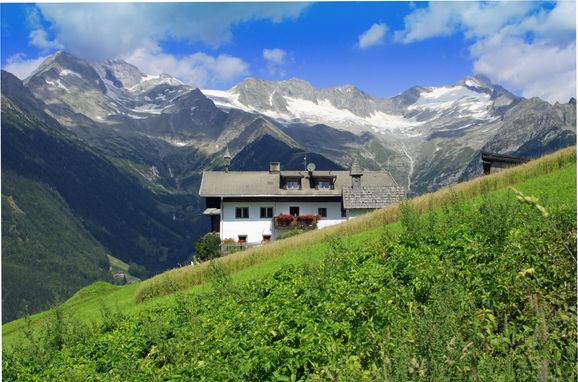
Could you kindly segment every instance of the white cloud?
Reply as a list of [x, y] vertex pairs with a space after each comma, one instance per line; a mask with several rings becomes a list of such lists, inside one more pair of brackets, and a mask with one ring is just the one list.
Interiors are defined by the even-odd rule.
[[497, 32], [505, 25], [521, 19], [535, 7], [537, 3], [527, 2], [498, 2], [430, 2], [428, 7], [417, 9], [404, 18], [405, 29], [395, 32], [395, 39], [399, 42], [410, 43], [436, 37], [448, 36], [458, 31], [463, 31], [467, 37], [482, 37]]
[[179, 39], [189, 43], [200, 42], [212, 47], [217, 47], [231, 40], [231, 26], [252, 20], [268, 20], [275, 23], [288, 19], [295, 19], [307, 8], [308, 4], [302, 3], [172, 3], [168, 4], [150, 3], [51, 4], [46, 3], [37, 5], [46, 21], [50, 22], [58, 40], [72, 53], [81, 57], [96, 60], [118, 57], [141, 47], [147, 42], [152, 40], [158, 43], [169, 38]]
[[244, 61], [239, 58], [224, 54], [216, 56], [213, 56], [200, 52], [188, 55], [178, 58], [173, 55], [165, 53], [153, 42], [149, 41], [149, 43], [122, 57], [128, 62], [136, 66], [144, 72], [148, 74], [157, 74], [167, 73], [172, 75], [184, 82], [193, 86], [200, 87], [224, 85], [230, 84], [238, 80], [240, 77], [248, 74], [248, 66]]
[[374, 24], [366, 31], [358, 37], [358, 47], [361, 49], [366, 49], [370, 47], [379, 45], [383, 44], [384, 37], [388, 29], [387, 25], [380, 23]]
[[32, 30], [29, 35], [29, 40], [30, 44], [40, 49], [45, 53], [51, 50], [57, 49], [63, 49], [64, 46], [56, 40], [49, 40], [46, 31], [40, 28]]
[[286, 72], [284, 67], [288, 58], [287, 52], [281, 49], [277, 48], [271, 49], [263, 49], [262, 53], [263, 57], [266, 61], [266, 68], [270, 75], [276, 77], [285, 77]]
[[395, 32], [395, 40], [399, 42], [410, 43], [461, 32], [470, 43], [469, 50], [473, 65], [474, 72], [486, 75], [494, 82], [521, 92], [526, 97], [537, 96], [551, 102], [567, 102], [569, 98], [576, 96], [576, 4], [572, 1], [560, 1], [551, 8], [543, 8], [543, 3], [533, 2], [470, 2], [460, 3], [430, 2], [428, 7], [416, 9], [405, 18], [405, 29]]
[[6, 61], [8, 63], [2, 68], [5, 70], [13, 74], [17, 77], [22, 80], [26, 79], [47, 57], [45, 56], [40, 57], [33, 59], [26, 59], [24, 53], [19, 53], [12, 56], [8, 57]]
[[284, 65], [287, 54], [284, 50], [276, 48], [272, 49], [263, 49], [262, 53], [264, 58], [269, 62], [273, 64], [280, 65]]
[[532, 97], [537, 96], [550, 102], [566, 102], [572, 97], [576, 97], [576, 47], [575, 43], [562, 47], [551, 44], [537, 43], [530, 44], [520, 38], [512, 37], [503, 38], [498, 35], [493, 38], [485, 39], [474, 44], [471, 48], [471, 53], [474, 58], [474, 71], [485, 75], [495, 82], [511, 88], [520, 89], [524, 97]]

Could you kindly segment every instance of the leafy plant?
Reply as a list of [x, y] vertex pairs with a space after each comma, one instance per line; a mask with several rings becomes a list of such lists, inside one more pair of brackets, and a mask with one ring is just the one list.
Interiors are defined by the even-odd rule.
[[306, 231], [299, 229], [291, 229], [293, 230], [289, 230], [283, 233], [277, 237], [277, 240], [280, 240], [295, 236], [299, 235], [304, 233]]
[[195, 245], [196, 251], [195, 257], [202, 261], [210, 260], [216, 258], [220, 256], [221, 246], [221, 242], [218, 233], [210, 232], [204, 236], [199, 239]]

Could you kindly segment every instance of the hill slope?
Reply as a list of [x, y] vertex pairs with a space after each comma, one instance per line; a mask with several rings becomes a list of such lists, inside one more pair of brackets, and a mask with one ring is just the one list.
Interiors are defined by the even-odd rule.
[[7, 322], [20, 317], [24, 313], [32, 313], [50, 308], [55, 303], [60, 303], [81, 288], [97, 280], [113, 281], [109, 273], [108, 251], [85, 229], [81, 222], [68, 207], [59, 194], [44, 183], [21, 177], [9, 171], [2, 171], [2, 320]]
[[[19, 266], [17, 274], [44, 272], [56, 277], [55, 271], [42, 266], [41, 259], [49, 252], [53, 262], [62, 264], [69, 252], [88, 255], [98, 267], [59, 269], [58, 282], [43, 284], [40, 278], [20, 278], [16, 280], [8, 276], [3, 287], [3, 296], [8, 304], [3, 312], [3, 319], [14, 318], [25, 311], [34, 312], [47, 308], [57, 298], [66, 299], [83, 286], [97, 279], [110, 280], [100, 270], [108, 268], [108, 260], [99, 260], [105, 252], [128, 263], [136, 263], [146, 267], [147, 274], [158, 272], [188, 258], [192, 252], [194, 241], [188, 238], [206, 229], [202, 224], [194, 224], [186, 217], [192, 214], [186, 210], [194, 201], [186, 195], [154, 194], [140, 182], [117, 167], [101, 153], [87, 146], [41, 110], [42, 105], [22, 85], [20, 81], [6, 72], [2, 72], [2, 194], [19, 204], [25, 196], [40, 201], [36, 211], [23, 211], [36, 219], [27, 221], [26, 233], [36, 247], [24, 246], [17, 240], [3, 240], [3, 253], [15, 259], [27, 258], [26, 262], [14, 263]], [[3, 238], [10, 232], [4, 229], [24, 221], [7, 209], [2, 214]], [[74, 231], [79, 239], [67, 243], [58, 241], [63, 227], [72, 220], [69, 226], [81, 229]], [[80, 284], [78, 278], [85, 272], [93, 275]], [[43, 288], [47, 290], [33, 299], [31, 295]], [[40, 204], [49, 200], [55, 203], [53, 207]], [[54, 230], [54, 237], [44, 231], [50, 228]], [[28, 208], [35, 209], [31, 199]], [[59, 283], [67, 288], [56, 287]]]
[[[386, 210], [368, 217], [379, 220], [370, 230], [353, 235], [309, 235], [305, 247], [298, 236], [286, 242], [306, 264], [309, 247], [325, 260], [304, 266], [284, 267], [248, 283], [233, 284], [226, 271], [227, 261], [209, 262], [210, 290], [200, 294], [179, 294], [144, 307], [137, 316], [103, 311], [102, 323], [87, 332], [84, 326], [56, 310], [48, 320], [47, 329], [3, 356], [3, 375], [6, 380], [64, 378], [122, 380], [130, 379], [287, 380], [496, 380], [520, 380], [575, 379], [576, 294], [576, 177], [575, 150], [470, 183], [399, 208], [401, 223], [396, 229], [384, 226]], [[521, 196], [502, 187], [510, 183], [523, 192]], [[102, 302], [112, 304], [112, 294]]]

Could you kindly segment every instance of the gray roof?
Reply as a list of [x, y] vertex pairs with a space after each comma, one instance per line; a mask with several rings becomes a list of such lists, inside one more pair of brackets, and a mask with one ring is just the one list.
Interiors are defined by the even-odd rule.
[[[227, 172], [219, 171], [205, 171], [203, 175], [199, 192], [200, 197], [255, 197], [259, 196], [292, 197], [330, 196], [341, 197], [343, 189], [351, 189], [351, 177], [348, 171], [314, 171], [312, 176], [335, 176], [334, 189], [319, 189], [311, 188], [308, 181], [302, 181], [302, 189], [281, 189], [281, 175], [300, 176], [306, 180], [309, 176], [308, 171], [294, 171], [278, 173], [271, 173], [267, 171], [231, 171]], [[364, 171], [361, 182], [362, 187], [385, 187], [398, 186], [395, 181], [386, 171]]]
[[359, 163], [357, 158], [354, 158], [354, 160], [351, 167], [350, 174], [351, 175], [363, 175], [363, 171]]
[[345, 188], [343, 190], [343, 207], [346, 209], [373, 209], [382, 208], [387, 205], [400, 202], [401, 200], [405, 198], [405, 190], [403, 187], [395, 186], [366, 186], [359, 189]]

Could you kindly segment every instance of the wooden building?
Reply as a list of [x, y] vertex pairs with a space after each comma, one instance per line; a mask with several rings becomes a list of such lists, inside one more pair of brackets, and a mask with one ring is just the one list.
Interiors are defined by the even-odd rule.
[[525, 158], [508, 155], [493, 153], [485, 152], [481, 152], [481, 158], [483, 167], [483, 171], [484, 175], [499, 172], [507, 168], [513, 167], [525, 163], [529, 161], [529, 160]]

